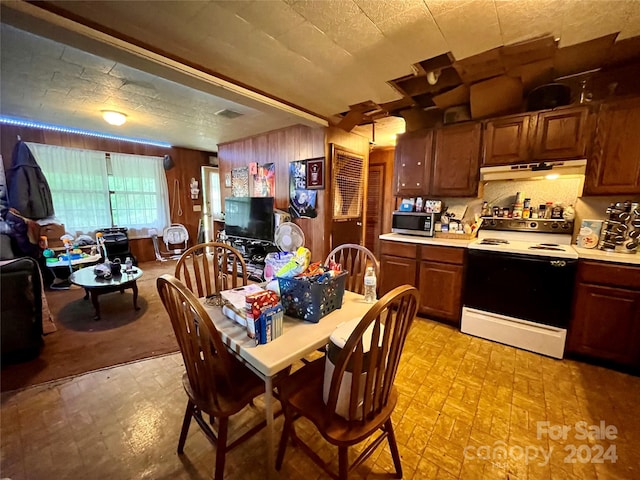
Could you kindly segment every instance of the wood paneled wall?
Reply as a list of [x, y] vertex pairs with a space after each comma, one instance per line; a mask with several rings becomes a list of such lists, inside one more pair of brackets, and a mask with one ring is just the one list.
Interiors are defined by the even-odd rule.
[[224, 186], [225, 174], [235, 168], [248, 166], [250, 162], [265, 163], [274, 163], [276, 170], [276, 182], [275, 207], [288, 212], [289, 200], [289, 162], [325, 156], [325, 189], [317, 191], [317, 206], [318, 217], [314, 219], [294, 219], [295, 223], [299, 225], [305, 233], [306, 245], [312, 253], [312, 261], [323, 261], [328, 253], [331, 229], [330, 186], [331, 174], [328, 143], [332, 142], [368, 156], [368, 139], [356, 135], [347, 133], [336, 128], [313, 128], [300, 125], [277, 130], [260, 135], [219, 145], [218, 156], [221, 179], [221, 193], [223, 204], [225, 197], [231, 196], [231, 189]]
[[[169, 196], [169, 203], [171, 210], [171, 222], [184, 224], [190, 233], [189, 245], [194, 245], [197, 241], [197, 234], [201, 211], [194, 211], [194, 206], [199, 205], [202, 209], [202, 194], [196, 201], [190, 198], [189, 184], [191, 177], [196, 178], [201, 186], [201, 179], [200, 166], [208, 164], [210, 153], [177, 147], [165, 148], [120, 141], [33, 128], [4, 125], [0, 125], [0, 151], [6, 169], [10, 166], [12, 151], [16, 143], [18, 134], [25, 141], [74, 148], [120, 153], [156, 156], [170, 155], [175, 163], [174, 167], [166, 173]], [[133, 239], [130, 243], [132, 253], [141, 261], [149, 261], [155, 258], [153, 247], [151, 239]], [[178, 215], [178, 198], [182, 209], [182, 215]], [[179, 188], [174, 187], [177, 180]], [[95, 228], [109, 227], [100, 225]]]

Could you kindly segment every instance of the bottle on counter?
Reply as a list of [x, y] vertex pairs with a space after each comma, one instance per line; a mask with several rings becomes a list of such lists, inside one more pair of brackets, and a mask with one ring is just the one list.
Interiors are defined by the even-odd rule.
[[548, 219], [552, 218], [552, 213], [553, 203], [551, 202], [546, 202], [545, 211], [545, 216], [544, 218]]
[[539, 214], [537, 208], [532, 206], [530, 216], [533, 219], [537, 219], [539, 218]]
[[375, 273], [373, 266], [368, 266], [364, 278], [364, 299], [366, 303], [373, 303], [377, 300], [376, 295], [376, 287], [377, 281]]

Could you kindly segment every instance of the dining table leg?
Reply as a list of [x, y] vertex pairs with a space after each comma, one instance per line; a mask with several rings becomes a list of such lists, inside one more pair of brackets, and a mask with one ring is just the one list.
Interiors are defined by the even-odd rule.
[[267, 442], [267, 478], [271, 479], [275, 477], [275, 450], [274, 425], [273, 402], [273, 380], [271, 376], [265, 376], [265, 395], [264, 399], [265, 403], [266, 428]]

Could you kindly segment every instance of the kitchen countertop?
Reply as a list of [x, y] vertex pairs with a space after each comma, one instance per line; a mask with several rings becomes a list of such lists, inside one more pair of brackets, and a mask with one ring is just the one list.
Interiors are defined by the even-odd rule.
[[[464, 240], [416, 236], [393, 233], [389, 233], [378, 236], [381, 240], [403, 242], [417, 244], [444, 246], [462, 248], [467, 248], [469, 244], [476, 241], [478, 239]], [[596, 249], [589, 249], [572, 245], [580, 259], [617, 263], [632, 265], [640, 265], [640, 254], [629, 254], [609, 252]]]
[[617, 253], [604, 251], [597, 249], [589, 249], [573, 245], [573, 247], [578, 253], [580, 259], [584, 259], [633, 265], [640, 265], [640, 256], [638, 253], [634, 254]]
[[428, 237], [390, 233], [379, 235], [379, 239], [383, 240], [428, 245], [446, 246], [450, 247], [465, 248], [472, 242], [476, 241], [476, 238], [469, 240]]

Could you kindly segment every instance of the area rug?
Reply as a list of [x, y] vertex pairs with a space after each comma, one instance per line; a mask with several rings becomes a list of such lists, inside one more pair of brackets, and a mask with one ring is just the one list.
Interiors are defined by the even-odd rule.
[[14, 390], [107, 367], [177, 351], [178, 347], [169, 319], [156, 290], [156, 278], [165, 273], [174, 273], [176, 261], [170, 260], [166, 262], [146, 262], [139, 265], [144, 273], [138, 284], [139, 293], [138, 304], [141, 310], [134, 310], [132, 289], [99, 296], [101, 320], [93, 321], [94, 311], [91, 300], [84, 300], [84, 290], [74, 285], [68, 290], [46, 290], [46, 296], [57, 330], [44, 336], [44, 345], [38, 358], [27, 362], [2, 365], [1, 378], [1, 388], [3, 392]]

